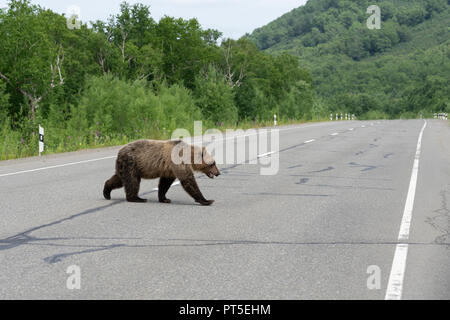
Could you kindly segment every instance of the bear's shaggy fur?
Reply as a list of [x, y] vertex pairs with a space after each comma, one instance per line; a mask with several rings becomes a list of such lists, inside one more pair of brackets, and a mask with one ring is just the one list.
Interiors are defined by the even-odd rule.
[[[194, 200], [202, 205], [211, 205], [215, 200], [206, 200], [203, 196], [197, 184], [194, 176], [194, 172], [201, 172], [212, 178], [221, 175], [212, 156], [203, 148], [189, 145], [181, 141], [168, 141], [140, 140], [127, 145], [120, 150], [116, 162], [116, 173], [105, 183], [103, 194], [106, 199], [110, 200], [112, 190], [124, 187], [127, 201], [132, 202], [145, 202], [147, 201], [138, 197], [141, 179], [153, 179], [160, 178], [158, 195], [160, 203], [170, 203], [171, 201], [166, 198], [166, 194], [175, 179], [179, 179], [183, 188]], [[172, 160], [172, 154], [175, 147], [177, 148], [175, 152], [182, 156], [184, 150], [191, 150], [190, 162], [182, 161], [178, 164]]]

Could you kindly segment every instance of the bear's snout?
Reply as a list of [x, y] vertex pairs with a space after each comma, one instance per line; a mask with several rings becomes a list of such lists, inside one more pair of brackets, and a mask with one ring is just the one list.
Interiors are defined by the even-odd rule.
[[207, 173], [206, 171], [206, 174], [207, 176], [212, 179], [221, 175], [220, 171], [215, 166], [211, 168], [210, 169]]
[[212, 174], [216, 177], [220, 176], [221, 174], [217, 167], [215, 165], [212, 170]]

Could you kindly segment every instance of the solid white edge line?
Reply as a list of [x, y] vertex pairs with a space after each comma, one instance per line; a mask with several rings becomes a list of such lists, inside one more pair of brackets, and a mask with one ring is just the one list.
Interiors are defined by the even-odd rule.
[[409, 245], [406, 243], [409, 239], [410, 229], [416, 191], [419, 167], [419, 163], [421, 152], [422, 139], [424, 131], [427, 125], [427, 121], [426, 120], [419, 135], [415, 157], [408, 192], [398, 238], [399, 243], [396, 248], [393, 261], [385, 297], [385, 300], [401, 300], [403, 291], [404, 276], [405, 274], [408, 249]]
[[407, 256], [409, 247], [408, 248], [408, 244], [398, 244], [395, 252], [391, 271], [387, 290], [385, 300], [401, 300], [403, 290], [404, 272], [405, 274]]
[[34, 169], [21, 171], [10, 173], [4, 174], [0, 174], [0, 177], [12, 176], [15, 175], [40, 171], [45, 170], [63, 167], [86, 163], [95, 162], [103, 160], [107, 160], [116, 158], [118, 156], [108, 156], [110, 157], [105, 157], [101, 158], [86, 160], [82, 161], [74, 162], [58, 165], [51, 166]]

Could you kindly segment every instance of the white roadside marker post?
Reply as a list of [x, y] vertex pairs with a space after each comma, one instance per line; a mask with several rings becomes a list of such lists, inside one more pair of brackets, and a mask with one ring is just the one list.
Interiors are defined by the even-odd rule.
[[330, 117], [330, 121], [333, 121], [333, 114], [331, 114]]
[[336, 121], [338, 121], [339, 120], [338, 115], [336, 112]]
[[44, 128], [42, 128], [39, 124], [39, 156], [41, 156], [41, 154], [44, 150]]
[[274, 126], [277, 126], [277, 116], [275, 113], [274, 118]]

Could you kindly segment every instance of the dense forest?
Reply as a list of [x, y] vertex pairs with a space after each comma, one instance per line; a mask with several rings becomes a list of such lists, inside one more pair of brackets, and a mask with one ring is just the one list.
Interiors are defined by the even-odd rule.
[[[265, 26], [237, 40], [223, 38], [219, 30], [203, 29], [196, 19], [187, 20], [166, 16], [157, 21], [152, 18], [150, 6], [123, 2], [118, 13], [107, 20], [84, 23], [22, 0], [10, 0], [6, 8], [0, 10], [0, 160], [37, 154], [37, 128], [40, 123], [46, 130], [46, 152], [70, 151], [90, 147], [123, 144], [138, 138], [168, 138], [175, 128], [192, 129], [194, 120], [204, 120], [206, 127], [247, 127], [267, 124], [276, 113], [281, 123], [326, 119], [332, 111], [355, 113], [360, 118], [383, 118], [414, 117], [440, 111], [450, 111], [449, 96], [450, 55], [449, 0], [389, 0], [384, 1], [312, 0]], [[366, 23], [368, 6], [375, 3], [381, 7], [382, 23], [380, 30], [368, 30]]]
[[275, 112], [281, 120], [308, 119], [321, 117], [314, 110], [314, 95], [311, 76], [306, 70], [300, 68], [296, 57], [288, 54], [272, 55], [262, 52], [251, 40], [218, 39], [222, 36], [218, 30], [204, 30], [196, 19], [187, 20], [165, 16], [157, 22], [151, 16], [150, 7], [145, 5], [122, 3], [118, 14], [104, 21], [76, 24], [76, 17], [67, 17], [32, 4], [26, 0], [12, 0], [0, 14], [0, 160], [37, 154], [37, 128], [40, 123], [46, 130], [46, 152], [75, 150], [87, 147], [120, 144], [139, 138], [168, 138], [175, 128], [192, 128], [195, 120], [206, 120], [204, 127], [259, 125], [272, 118]]
[[[361, 116], [394, 118], [405, 117], [415, 117], [421, 113], [428, 117], [432, 112], [450, 111], [450, 0], [309, 0], [305, 6], [295, 9], [269, 24], [246, 36], [257, 44], [260, 49], [275, 55], [288, 52], [299, 57], [300, 67], [310, 70], [316, 94], [331, 111], [344, 110]], [[381, 11], [381, 29], [371, 29], [367, 28], [367, 21], [371, 14], [366, 11], [370, 5], [378, 5]]]

